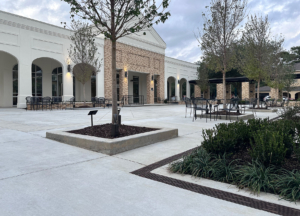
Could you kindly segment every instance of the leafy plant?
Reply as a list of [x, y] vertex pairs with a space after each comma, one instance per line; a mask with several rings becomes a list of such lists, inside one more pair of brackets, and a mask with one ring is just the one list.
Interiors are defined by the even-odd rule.
[[276, 188], [279, 188], [279, 192], [281, 197], [286, 200], [291, 201], [295, 201], [300, 200], [300, 173], [297, 171], [292, 171], [294, 172], [289, 171], [285, 171], [285, 173], [279, 176], [277, 176], [277, 182], [275, 185]]
[[271, 131], [267, 129], [265, 130], [257, 131], [256, 135], [253, 137], [254, 141], [250, 141], [252, 149], [250, 150], [250, 154], [253, 159], [257, 159], [266, 165], [271, 164], [278, 165], [282, 164], [286, 155], [287, 149], [284, 143], [284, 137], [282, 132], [278, 131]]
[[199, 148], [189, 155], [184, 157], [183, 160], [175, 162], [171, 164], [170, 169], [172, 172], [186, 174], [190, 174], [194, 176], [203, 177], [207, 178], [211, 177], [213, 172], [214, 172], [213, 167], [213, 163], [212, 159], [213, 159], [212, 155], [205, 150], [204, 148], [200, 147]]
[[252, 163], [248, 163], [248, 165], [242, 166], [238, 171], [238, 179], [239, 179], [237, 183], [240, 189], [241, 188], [249, 188], [254, 194], [258, 194], [262, 191], [274, 191], [274, 182], [272, 181], [276, 176], [277, 178], [276, 170], [275, 166], [271, 165], [267, 167], [266, 168], [263, 164], [256, 160], [254, 161], [253, 159]]
[[222, 182], [228, 182], [226, 183], [234, 182], [236, 178], [237, 174], [237, 170], [238, 168], [236, 164], [237, 160], [234, 160], [230, 161], [226, 159], [226, 153], [224, 153], [222, 157], [220, 155], [219, 157], [215, 159], [213, 178], [215, 180]]

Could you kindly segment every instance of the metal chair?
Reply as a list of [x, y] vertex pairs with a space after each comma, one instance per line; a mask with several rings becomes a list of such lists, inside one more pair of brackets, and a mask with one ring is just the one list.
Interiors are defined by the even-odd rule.
[[92, 96], [91, 101], [93, 105], [93, 107], [96, 107], [98, 98], [97, 97], [93, 97]]
[[48, 107], [50, 111], [50, 108], [52, 111], [52, 107], [51, 98], [49, 97], [43, 97], [42, 100], [42, 111], [45, 105], [46, 107], [46, 111], [47, 109]]
[[27, 96], [26, 99], [26, 112], [28, 110], [28, 106], [30, 106], [30, 110], [32, 110], [31, 96]]
[[193, 104], [191, 99], [186, 98], [185, 101], [186, 106], [185, 113], [185, 117], [186, 119], [187, 109], [191, 109], [190, 112], [190, 117], [193, 110]]
[[238, 114], [240, 109], [239, 107], [239, 103], [240, 99], [236, 98], [235, 99], [231, 99], [229, 105], [228, 103], [227, 108], [223, 109], [220, 110], [226, 111], [226, 119], [227, 121], [227, 117], [229, 113], [229, 117], [231, 123], [231, 113], [232, 111], [236, 111], [237, 113], [237, 121], [238, 119]]
[[97, 99], [97, 103], [99, 106], [99, 107], [103, 106], [105, 109], [105, 98], [104, 97], [100, 97], [98, 98]]
[[206, 116], [206, 123], [207, 121], [207, 114], [209, 110], [208, 103], [206, 99], [195, 99], [193, 103], [193, 107], [194, 111], [193, 122], [196, 118], [197, 120], [197, 111], [201, 111], [201, 112], [200, 119], [202, 114], [203, 116], [203, 112], [205, 112]]
[[66, 104], [69, 103], [70, 104], [72, 109], [76, 108], [75, 107], [75, 97], [71, 97], [67, 102], [66, 100]]
[[60, 109], [58, 108], [62, 109], [62, 97], [58, 96], [54, 96], [56, 97], [52, 97], [52, 101], [51, 106], [54, 105], [56, 105], [57, 109]]
[[250, 103], [250, 102], [249, 98], [244, 98], [246, 99], [242, 100], [246, 102], [243, 104], [241, 104], [241, 109], [244, 109], [244, 113], [245, 115], [245, 110], [247, 106], [249, 109]]
[[32, 106], [34, 110], [39, 110], [39, 108], [42, 104], [40, 97], [34, 96], [35, 97], [31, 97], [31, 106]]
[[217, 120], [218, 119], [219, 109], [219, 105], [218, 100], [214, 99], [210, 99], [212, 100], [207, 100], [208, 102], [209, 107], [210, 119], [211, 119], [212, 110], [214, 113], [214, 120]]

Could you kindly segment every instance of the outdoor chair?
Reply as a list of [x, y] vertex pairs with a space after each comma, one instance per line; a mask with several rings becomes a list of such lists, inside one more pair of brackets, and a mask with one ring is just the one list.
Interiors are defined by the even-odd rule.
[[43, 97], [42, 100], [42, 109], [43, 111], [44, 107], [46, 107], [46, 111], [48, 107], [50, 111], [50, 108], [52, 111], [52, 107], [51, 98], [49, 97]]
[[105, 103], [105, 98], [103, 97], [98, 97], [100, 98], [96, 98], [98, 99], [96, 100], [99, 107], [103, 106], [105, 109], [106, 104]]
[[55, 105], [53, 106], [56, 107], [58, 109], [62, 109], [62, 97], [58, 96], [54, 96], [53, 98], [52, 96], [52, 101], [51, 106]]
[[40, 97], [39, 97], [33, 96], [35, 97], [31, 97], [31, 108], [32, 106], [34, 110], [39, 110], [40, 106], [42, 105]]
[[75, 107], [75, 97], [71, 97], [67, 102], [66, 100], [66, 105], [68, 102], [73, 110]]
[[185, 117], [186, 119], [187, 109], [190, 109], [190, 117], [193, 110], [193, 105], [192, 100], [188, 99], [186, 99], [185, 102], [186, 106], [185, 113]]
[[208, 102], [209, 108], [210, 118], [211, 120], [211, 115], [213, 110], [214, 116], [214, 120], [217, 120], [218, 118], [219, 111], [219, 107], [218, 100], [214, 99], [210, 99], [212, 100], [207, 100]]
[[91, 101], [93, 105], [93, 107], [96, 107], [97, 103], [97, 99], [99, 99], [97, 97], [93, 97], [92, 96]]
[[208, 116], [207, 114], [209, 110], [208, 103], [206, 99], [195, 99], [193, 105], [194, 112], [193, 121], [197, 119], [197, 111], [201, 111], [200, 119], [203, 114], [203, 111], [206, 115], [206, 123], [207, 121], [207, 116]]
[[30, 106], [30, 110], [32, 110], [31, 96], [27, 96], [29, 97], [26, 97], [26, 112], [28, 110], [28, 106]]
[[244, 113], [245, 115], [245, 110], [247, 107], [248, 109], [250, 105], [250, 101], [249, 98], [245, 98], [243, 101], [245, 102], [242, 104], [241, 105], [241, 109], [244, 109]]
[[226, 121], [227, 119], [228, 114], [229, 114], [229, 118], [231, 123], [231, 113], [232, 111], [236, 111], [237, 113], [237, 121], [238, 119], [238, 114], [240, 109], [239, 106], [239, 100], [241, 99], [235, 98], [236, 99], [231, 99], [229, 104], [227, 104], [227, 108], [224, 109], [224, 108], [220, 110], [226, 111]]

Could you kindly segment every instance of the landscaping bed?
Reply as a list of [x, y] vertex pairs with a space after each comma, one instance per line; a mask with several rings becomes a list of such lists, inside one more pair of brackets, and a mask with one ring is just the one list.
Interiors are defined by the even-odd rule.
[[281, 119], [272, 122], [267, 119], [252, 119], [247, 122], [239, 121], [228, 124], [218, 124], [212, 129], [203, 130], [203, 136], [204, 140], [199, 148], [195, 150], [189, 155], [184, 157], [180, 160], [172, 163], [169, 168], [172, 172], [191, 175], [228, 183], [236, 185], [240, 188], [249, 188], [253, 193], [258, 194], [262, 191], [277, 194], [279, 194], [281, 198], [292, 201], [300, 200], [300, 132], [300, 122], [298, 117], [294, 115], [298, 108], [295, 109], [288, 109], [281, 115]]
[[113, 124], [104, 124], [102, 125], [96, 125], [92, 127], [87, 127], [82, 129], [70, 131], [67, 132], [71, 133], [85, 135], [111, 139], [128, 136], [143, 133], [158, 130], [158, 129], [153, 128], [141, 127], [124, 125], [120, 125], [119, 128], [119, 136], [115, 137], [112, 137], [111, 134], [111, 125]]
[[217, 111], [219, 112], [214, 112], [210, 113], [213, 114], [218, 115], [216, 114], [220, 115], [234, 115], [235, 116], [240, 115], [244, 115], [242, 113], [232, 112], [223, 111]]

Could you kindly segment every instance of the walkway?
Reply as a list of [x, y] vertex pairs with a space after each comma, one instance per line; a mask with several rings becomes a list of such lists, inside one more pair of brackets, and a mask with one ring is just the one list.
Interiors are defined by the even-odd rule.
[[[179, 128], [179, 137], [171, 140], [140, 148], [113, 156], [109, 156], [60, 143], [45, 138], [45, 131], [81, 128], [90, 124], [90, 119], [87, 115], [88, 111], [28, 111], [17, 109], [0, 109], [0, 212], [0, 216], [30, 216], [34, 215], [57, 216], [123, 215], [164, 215], [204, 215], [273, 215], [273, 214], [192, 192], [131, 174], [130, 172], [200, 145], [202, 129], [213, 127], [216, 122], [212, 121], [198, 120], [193, 123], [191, 117], [184, 118], [184, 106], [149, 106], [145, 107], [126, 107], [121, 110], [122, 120], [124, 124], [174, 128]], [[111, 109], [100, 109], [94, 120], [94, 124], [100, 124], [109, 122], [111, 118]], [[275, 113], [262, 113], [258, 116], [265, 116], [276, 117]]]

